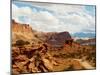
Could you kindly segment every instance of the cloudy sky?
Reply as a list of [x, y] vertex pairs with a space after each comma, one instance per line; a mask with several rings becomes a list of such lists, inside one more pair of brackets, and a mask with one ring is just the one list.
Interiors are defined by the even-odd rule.
[[22, 23], [26, 23], [31, 25], [33, 29], [46, 32], [54, 32], [52, 31], [57, 32], [68, 31], [73, 34], [78, 32], [87, 33], [95, 33], [95, 6], [89, 5], [83, 6], [85, 5], [76, 5], [60, 4], [54, 4], [44, 3], [28, 2], [23, 2], [13, 1], [12, 6], [12, 19], [13, 19], [17, 22]]

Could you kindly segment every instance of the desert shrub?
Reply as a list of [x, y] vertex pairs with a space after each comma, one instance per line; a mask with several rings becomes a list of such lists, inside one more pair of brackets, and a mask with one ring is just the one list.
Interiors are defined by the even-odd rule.
[[53, 57], [58, 58], [67, 58], [69, 56], [67, 54], [63, 54], [61, 53], [57, 55], [53, 55]]
[[28, 41], [18, 40], [17, 39], [16, 44], [17, 46], [21, 46], [25, 45], [30, 44]]
[[38, 35], [37, 34], [33, 35], [37, 38], [38, 38]]
[[25, 44], [26, 45], [30, 44], [30, 42], [26, 41]]
[[53, 55], [53, 57], [57, 58], [61, 57], [58, 55]]

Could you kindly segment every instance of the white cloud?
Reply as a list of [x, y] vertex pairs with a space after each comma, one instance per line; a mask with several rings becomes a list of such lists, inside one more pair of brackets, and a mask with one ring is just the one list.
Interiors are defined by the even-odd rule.
[[[85, 10], [84, 6], [77, 6], [69, 5], [65, 5], [47, 4], [46, 5], [37, 3], [35, 3], [31, 4], [37, 7], [47, 9], [44, 11], [42, 10], [38, 12], [33, 12], [31, 8], [27, 6], [28, 7], [24, 6], [26, 7], [17, 7], [14, 3], [12, 6], [12, 14], [13, 20], [14, 18], [17, 22], [24, 23], [29, 23], [33, 28], [34, 29], [42, 31], [69, 31], [71, 33], [78, 32], [91, 29], [91, 30], [95, 30], [95, 17], [92, 16], [85, 12]], [[20, 16], [24, 16], [25, 17], [21, 17], [25, 20], [20, 20]], [[33, 9], [36, 10], [36, 8]], [[53, 12], [48, 12], [51, 11]]]
[[20, 8], [13, 4], [12, 5], [12, 18], [16, 20], [17, 22], [24, 23], [30, 23], [25, 21], [24, 22], [19, 19], [21, 16], [27, 17], [25, 18], [25, 19], [29, 20], [27, 18], [29, 17], [29, 19], [30, 19], [32, 12], [31, 8], [27, 7], [22, 7]]

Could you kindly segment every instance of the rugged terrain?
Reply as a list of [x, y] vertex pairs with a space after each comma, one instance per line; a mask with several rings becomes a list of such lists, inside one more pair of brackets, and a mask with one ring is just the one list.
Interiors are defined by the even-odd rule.
[[67, 32], [40, 32], [32, 29], [32, 27], [30, 25], [17, 23], [13, 20], [12, 23], [12, 74], [32, 73], [41, 72], [47, 72], [64, 71], [69, 71], [80, 70], [95, 69], [96, 65], [96, 49], [95, 45], [80, 45], [82, 44], [78, 42], [73, 40], [73, 42], [69, 32], [65, 31]]

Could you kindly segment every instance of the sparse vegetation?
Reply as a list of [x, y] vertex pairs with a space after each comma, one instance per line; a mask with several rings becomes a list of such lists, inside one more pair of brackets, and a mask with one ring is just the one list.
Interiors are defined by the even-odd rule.
[[15, 45], [20, 46], [31, 44], [27, 41], [19, 40], [17, 40]]

